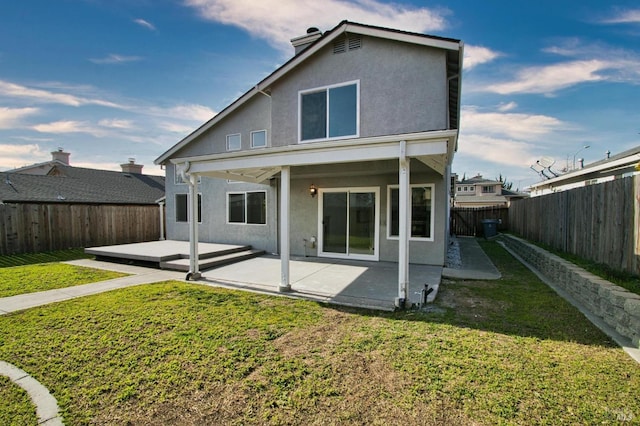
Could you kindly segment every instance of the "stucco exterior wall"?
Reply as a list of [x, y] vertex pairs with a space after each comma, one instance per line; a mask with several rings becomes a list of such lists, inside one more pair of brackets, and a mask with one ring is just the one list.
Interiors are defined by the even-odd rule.
[[226, 141], [226, 135], [241, 133], [241, 140], [242, 150], [251, 150], [251, 131], [267, 130], [267, 147], [271, 145], [271, 98], [265, 95], [261, 95], [255, 97], [206, 132], [199, 138], [186, 146], [175, 155], [177, 157], [186, 157], [220, 153], [227, 152]]
[[[201, 182], [198, 186], [198, 192], [202, 194], [201, 223], [199, 227], [199, 241], [233, 244], [244, 244], [251, 245], [257, 249], [262, 249], [270, 253], [278, 252], [277, 241], [277, 192], [275, 180], [270, 181], [264, 185], [241, 183], [229, 183], [225, 180], [203, 177]], [[227, 224], [227, 192], [265, 191], [267, 203], [266, 220], [267, 224], [263, 225], [243, 224]], [[188, 194], [188, 184], [174, 184], [173, 175], [173, 165], [167, 165], [167, 173], [166, 196], [168, 201], [166, 206], [167, 239], [180, 240], [189, 240], [189, 226], [187, 222], [176, 222], [175, 193]]]
[[[398, 170], [396, 161], [383, 161], [371, 163], [351, 163], [347, 166], [349, 173], [345, 174], [345, 163], [314, 167], [292, 168], [290, 218], [290, 248], [292, 256], [318, 256], [318, 245], [313, 249], [310, 242], [312, 236], [318, 241], [318, 196], [312, 198], [309, 194], [309, 187], [313, 182], [319, 189], [373, 187], [379, 188], [380, 206], [380, 233], [379, 256], [381, 261], [398, 261], [398, 241], [387, 237], [388, 186], [398, 184]], [[241, 183], [228, 183], [223, 179], [203, 178], [198, 191], [202, 193], [202, 222], [199, 227], [199, 241], [235, 244], [248, 244], [271, 253], [279, 252], [278, 240], [279, 179], [272, 179], [269, 185], [261, 185]], [[442, 177], [417, 161], [412, 159], [411, 184], [435, 184], [433, 197], [434, 241], [410, 241], [410, 263], [440, 265], [444, 264], [446, 205], [445, 188]], [[267, 194], [267, 225], [226, 224], [227, 192], [265, 190]], [[167, 203], [167, 239], [188, 240], [189, 235], [188, 223], [175, 221], [175, 202]], [[167, 196], [175, 200], [175, 193], [188, 193], [188, 185], [167, 185]]]
[[362, 37], [362, 47], [345, 53], [333, 54], [332, 45], [326, 47], [272, 87], [272, 146], [298, 144], [298, 91], [357, 80], [360, 80], [360, 137], [365, 137], [447, 129], [447, 97], [446, 56], [444, 51], [432, 48], [367, 37]]

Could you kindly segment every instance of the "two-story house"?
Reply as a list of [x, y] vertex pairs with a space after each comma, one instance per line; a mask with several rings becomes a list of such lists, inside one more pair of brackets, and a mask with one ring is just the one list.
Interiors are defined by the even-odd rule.
[[325, 34], [312, 27], [305, 35], [292, 39], [295, 56], [198, 129], [160, 156], [155, 163], [167, 166], [167, 238], [191, 241], [191, 275], [199, 277], [196, 241], [245, 244], [281, 255], [281, 291], [289, 290], [289, 257], [306, 255], [345, 259], [398, 262], [398, 299], [402, 304], [407, 298], [409, 262], [443, 266], [447, 249], [450, 166], [457, 146], [463, 45], [460, 41], [343, 21]]
[[508, 207], [512, 199], [519, 199], [528, 197], [528, 195], [504, 188], [501, 181], [492, 180], [484, 178], [480, 174], [470, 178], [459, 181], [455, 178], [453, 193], [453, 207], [477, 208], [497, 206]]

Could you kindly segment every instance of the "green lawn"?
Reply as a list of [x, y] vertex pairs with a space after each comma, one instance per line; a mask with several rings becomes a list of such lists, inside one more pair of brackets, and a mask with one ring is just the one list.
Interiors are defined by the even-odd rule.
[[[316, 303], [174, 282], [134, 287], [21, 312], [0, 317], [0, 358], [27, 371], [49, 388], [60, 404], [66, 425], [91, 424], [445, 424], [611, 424], [640, 418], [640, 366], [493, 241], [482, 245], [504, 275], [499, 281], [443, 281], [437, 303], [427, 312], [383, 313], [331, 307]], [[5, 397], [0, 400], [0, 424], [6, 423], [12, 409]]]
[[60, 263], [44, 263], [24, 266], [0, 268], [0, 297], [4, 297], [73, 286], [116, 278], [126, 276], [127, 274], [116, 272], [83, 267]]
[[77, 249], [72, 249], [55, 251], [38, 253], [30, 253], [10, 255], [4, 255], [0, 256], [0, 268], [25, 265], [32, 264], [64, 261], [87, 258], [92, 258], [95, 256], [84, 253], [84, 249], [79, 248]]
[[28, 394], [21, 388], [17, 385], [12, 383], [7, 377], [0, 376], [0, 421], [3, 426], [13, 426], [36, 425], [37, 421], [36, 411], [29, 398]]

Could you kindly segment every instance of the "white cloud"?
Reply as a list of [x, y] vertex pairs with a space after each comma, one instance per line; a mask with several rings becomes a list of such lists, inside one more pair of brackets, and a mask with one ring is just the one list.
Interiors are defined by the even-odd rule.
[[112, 102], [101, 99], [86, 98], [67, 93], [61, 93], [22, 85], [0, 80], [0, 96], [15, 98], [27, 99], [35, 102], [59, 104], [78, 107], [84, 105], [96, 105], [113, 108], [125, 109], [125, 106]]
[[506, 112], [511, 111], [517, 108], [517, 103], [512, 101], [513, 102], [504, 103], [500, 103], [502, 104], [498, 105], [498, 111], [502, 112]]
[[88, 59], [92, 62], [96, 64], [120, 64], [130, 62], [134, 62], [142, 60], [144, 58], [137, 56], [127, 56], [116, 54], [110, 54], [103, 58], [98, 58]]
[[20, 145], [6, 144], [0, 144], [0, 151], [2, 154], [0, 157], [0, 169], [10, 169], [17, 168], [35, 163], [46, 161], [51, 158], [50, 153], [41, 149], [39, 145], [35, 144]]
[[103, 137], [107, 134], [105, 130], [92, 126], [90, 123], [82, 121], [65, 120], [48, 123], [35, 125], [33, 129], [39, 132], [44, 133], [62, 134], [71, 133], [85, 133], [90, 134], [95, 137]]
[[499, 57], [504, 55], [501, 53], [482, 46], [465, 45], [464, 50], [464, 56], [463, 65], [465, 70], [470, 70], [478, 65], [490, 62]]
[[531, 143], [505, 138], [494, 137], [486, 135], [472, 134], [460, 137], [459, 146], [459, 152], [472, 156], [483, 161], [495, 163], [510, 166], [527, 167], [535, 161], [536, 156], [534, 153], [537, 149], [536, 145]]
[[98, 122], [99, 126], [117, 129], [130, 129], [134, 128], [133, 122], [131, 120], [115, 119], [103, 119]]
[[197, 122], [204, 122], [210, 120], [217, 113], [205, 106], [196, 104], [183, 104], [168, 108], [154, 107], [148, 108], [148, 112], [153, 115], [168, 117], [175, 119]]
[[196, 129], [192, 126], [182, 124], [165, 122], [167, 123], [161, 123], [157, 126], [161, 129], [169, 132], [174, 133], [185, 135], [189, 134]]
[[150, 30], [155, 31], [156, 29], [156, 27], [151, 23], [141, 18], [136, 18], [138, 19], [134, 19], [133, 22], [141, 26]]
[[569, 125], [558, 119], [550, 116], [519, 113], [481, 112], [473, 107], [464, 107], [461, 112], [461, 133], [466, 134], [474, 134], [489, 135], [530, 141], [557, 131], [569, 129]]
[[13, 128], [20, 127], [24, 118], [28, 116], [33, 115], [39, 112], [39, 108], [16, 108], [0, 107], [0, 129], [9, 129]]
[[609, 24], [634, 23], [640, 23], [640, 9], [631, 9], [629, 10], [624, 10], [619, 12], [614, 16], [610, 18], [601, 21], [602, 23]]
[[255, 37], [263, 39], [275, 47], [289, 54], [292, 49], [288, 41], [294, 37], [304, 34], [308, 27], [317, 27], [324, 31], [332, 28], [345, 19], [369, 24], [394, 28], [417, 32], [437, 31], [445, 28], [446, 24], [444, 16], [448, 14], [448, 10], [423, 8], [395, 3], [384, 3], [374, 0], [265, 0], [258, 2], [254, 0], [185, 0], [186, 5], [197, 10], [204, 19], [241, 28]]
[[491, 92], [505, 95], [519, 93], [531, 93], [552, 95], [556, 91], [582, 83], [589, 82], [596, 82], [606, 80], [605, 76], [599, 73], [612, 68], [612, 64], [604, 61], [592, 59], [594, 60], [581, 60], [556, 64], [545, 66], [536, 66], [523, 69], [518, 72], [514, 80], [500, 83], [496, 83], [483, 86], [478, 90]]

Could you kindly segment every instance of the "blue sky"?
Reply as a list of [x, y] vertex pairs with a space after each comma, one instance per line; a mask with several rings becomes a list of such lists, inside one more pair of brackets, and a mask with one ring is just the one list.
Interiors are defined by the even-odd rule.
[[346, 20], [460, 39], [465, 42], [461, 132], [453, 172], [494, 178], [501, 174], [521, 189], [540, 178], [528, 167], [543, 156], [555, 159], [554, 171], [573, 166], [573, 157], [584, 157], [586, 163], [604, 158], [607, 149], [615, 154], [640, 144], [640, 6], [636, 0], [604, 1], [495, 1], [457, 0], [439, 1], [315, 0], [25, 0], [0, 3], [0, 171], [50, 159], [50, 151], [62, 147], [71, 154], [72, 165], [118, 170], [131, 156], [144, 165], [145, 173], [161, 174], [153, 160], [290, 58], [293, 52], [288, 39], [304, 34], [311, 25], [325, 31]]

